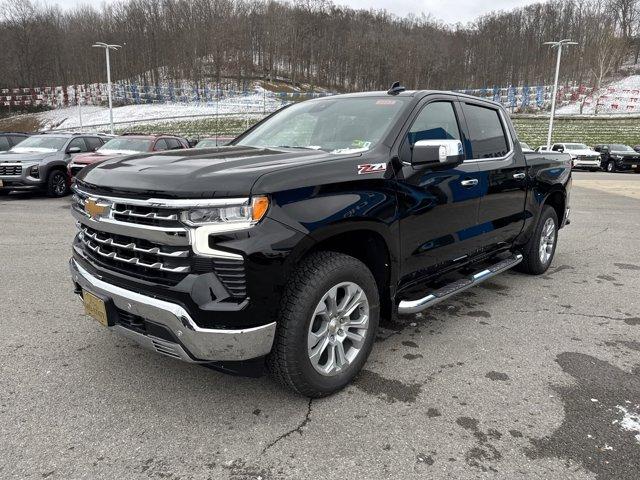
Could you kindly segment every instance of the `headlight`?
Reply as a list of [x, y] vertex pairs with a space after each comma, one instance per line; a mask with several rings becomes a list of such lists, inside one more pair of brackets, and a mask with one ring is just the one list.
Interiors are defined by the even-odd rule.
[[191, 209], [183, 212], [181, 216], [183, 222], [191, 226], [219, 225], [230, 224], [254, 224], [261, 220], [267, 212], [269, 205], [269, 201], [268, 197], [262, 196], [252, 197], [250, 204], [228, 205], [217, 207], [208, 207]]
[[622, 158], [622, 156], [618, 155], [612, 155], [612, 158], [616, 160], [621, 160]]

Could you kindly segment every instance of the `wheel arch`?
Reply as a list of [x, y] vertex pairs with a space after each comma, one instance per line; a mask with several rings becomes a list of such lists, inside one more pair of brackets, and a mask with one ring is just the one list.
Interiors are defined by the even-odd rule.
[[567, 201], [567, 192], [565, 188], [558, 186], [550, 190], [545, 197], [541, 205], [541, 209], [546, 205], [551, 206], [555, 211], [559, 222], [559, 226], [563, 225], [564, 218]]
[[374, 222], [357, 222], [346, 224], [335, 224], [311, 233], [314, 242], [298, 253], [297, 258], [301, 258], [319, 251], [331, 251], [349, 255], [363, 262], [372, 272], [379, 290], [381, 305], [381, 314], [389, 319], [393, 311], [392, 302], [398, 277], [397, 265], [398, 267], [397, 244], [392, 241], [387, 227]]

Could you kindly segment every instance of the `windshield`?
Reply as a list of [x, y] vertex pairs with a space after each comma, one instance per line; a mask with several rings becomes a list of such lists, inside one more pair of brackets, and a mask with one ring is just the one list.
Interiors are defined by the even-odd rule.
[[25, 152], [54, 152], [63, 148], [69, 138], [65, 137], [60, 137], [45, 135], [39, 135], [35, 136], [32, 136], [19, 143], [19, 144], [11, 149], [11, 151], [20, 153]]
[[524, 142], [520, 142], [521, 147], [522, 149], [531, 150], [531, 148], [528, 144]]
[[205, 148], [218, 147], [217, 143], [219, 143], [214, 139], [205, 139], [200, 141], [199, 141], [195, 147], [196, 148], [200, 149], [201, 148]]
[[149, 151], [153, 140], [138, 138], [129, 138], [123, 137], [121, 138], [115, 138], [110, 140], [97, 150], [97, 153], [102, 154], [125, 153], [132, 153], [145, 152]]
[[568, 150], [586, 150], [590, 148], [587, 145], [583, 144], [565, 144], [565, 149]]
[[614, 144], [610, 146], [610, 150], [612, 151], [621, 152], [635, 152], [630, 146], [619, 144]]
[[404, 98], [361, 97], [359, 98], [339, 98], [307, 101], [288, 107], [267, 120], [239, 141], [237, 145], [272, 148], [283, 147], [322, 150], [332, 153], [347, 153], [365, 151], [374, 147], [389, 130], [405, 104]]

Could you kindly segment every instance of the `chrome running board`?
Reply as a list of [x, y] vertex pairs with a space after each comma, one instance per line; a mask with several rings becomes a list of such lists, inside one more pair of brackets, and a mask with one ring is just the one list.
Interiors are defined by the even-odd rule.
[[481, 283], [492, 277], [512, 268], [521, 262], [524, 257], [518, 253], [500, 261], [488, 268], [478, 272], [470, 276], [453, 282], [437, 290], [422, 298], [415, 300], [403, 300], [399, 303], [398, 310], [398, 314], [411, 314], [419, 312], [451, 297], [456, 294]]

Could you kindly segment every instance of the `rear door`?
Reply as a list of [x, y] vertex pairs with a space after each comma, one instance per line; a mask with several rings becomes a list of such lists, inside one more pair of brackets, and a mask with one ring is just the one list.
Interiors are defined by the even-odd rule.
[[467, 145], [465, 146], [471, 161], [478, 167], [479, 171], [481, 197], [478, 216], [478, 227], [482, 235], [482, 250], [491, 250], [512, 242], [520, 232], [524, 225], [527, 188], [525, 157], [515, 139], [514, 133], [510, 129], [503, 111], [500, 107], [467, 99], [463, 99], [461, 105], [466, 124]]
[[408, 128], [400, 139], [399, 154], [403, 165], [397, 176], [397, 185], [400, 215], [400, 237], [402, 252], [401, 274], [407, 283], [434, 273], [457, 260], [462, 260], [477, 247], [476, 228], [480, 194], [477, 163], [473, 162], [455, 165], [413, 166], [409, 163], [411, 147], [418, 140], [457, 140], [464, 141], [461, 125], [461, 113], [454, 96], [430, 96], [418, 108]]

